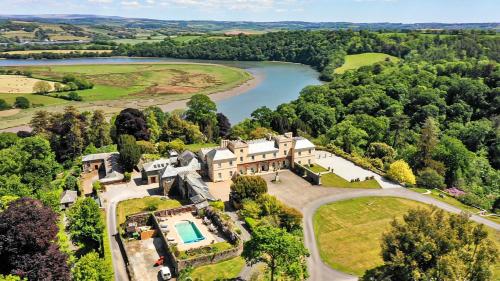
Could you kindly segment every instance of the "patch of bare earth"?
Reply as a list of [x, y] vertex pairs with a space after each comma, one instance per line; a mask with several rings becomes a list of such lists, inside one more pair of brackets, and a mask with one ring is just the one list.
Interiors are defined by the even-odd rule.
[[11, 110], [6, 110], [0, 111], [0, 117], [6, 117], [14, 115], [20, 112], [20, 109], [9, 109]]
[[[43, 80], [28, 77], [20, 75], [0, 75], [0, 93], [10, 93], [14, 94], [27, 93], [33, 93], [33, 86], [38, 82]], [[53, 90], [54, 82], [47, 81]]]

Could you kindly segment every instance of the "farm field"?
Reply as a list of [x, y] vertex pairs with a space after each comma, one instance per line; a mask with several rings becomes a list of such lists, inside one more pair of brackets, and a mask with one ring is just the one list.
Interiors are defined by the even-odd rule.
[[[400, 218], [409, 210], [416, 207], [427, 208], [428, 205], [405, 199], [390, 197], [364, 197], [327, 204], [319, 208], [313, 218], [314, 230], [321, 257], [324, 262], [335, 269], [360, 276], [367, 270], [383, 264], [380, 254], [381, 249], [380, 245], [382, 234], [389, 229], [391, 221], [395, 218]], [[500, 249], [500, 233], [490, 230], [490, 238]], [[495, 275], [500, 274], [500, 266], [498, 263], [495, 267]]]
[[[43, 80], [28, 77], [20, 75], [0, 75], [0, 93], [17, 94], [24, 94], [33, 92], [33, 87], [35, 83]], [[54, 82], [48, 82], [53, 89]]]
[[21, 51], [9, 51], [0, 53], [1, 54], [17, 55], [18, 54], [31, 54], [46, 53], [50, 53], [67, 54], [73, 52], [81, 53], [85, 52], [100, 53], [110, 53], [113, 51], [111, 50], [23, 50]]
[[362, 53], [364, 54], [348, 55], [345, 57], [345, 61], [343, 65], [335, 70], [335, 73], [341, 74], [349, 70], [360, 68], [360, 67], [369, 65], [386, 60], [388, 57], [392, 61], [398, 62], [399, 58], [389, 55], [381, 53]]
[[[136, 107], [167, 104], [173, 101], [187, 99], [196, 93], [209, 94], [224, 91], [237, 87], [253, 77], [244, 70], [220, 65], [204, 64], [151, 64], [118, 64], [96, 65], [52, 65], [42, 66], [8, 67], [2, 68], [23, 71], [30, 71], [33, 78], [55, 81], [61, 81], [64, 75], [70, 74], [84, 78], [94, 83], [94, 88], [76, 91], [84, 100], [80, 102], [74, 102], [55, 97], [26, 93], [22, 93], [32, 89], [32, 85], [27, 86], [22, 83], [15, 85], [9, 83], [9, 87], [0, 92], [0, 99], [4, 99], [8, 104], [13, 104], [16, 97], [24, 96], [34, 105], [53, 111], [62, 111], [64, 104], [73, 104], [82, 109], [90, 110], [101, 109], [108, 113], [114, 113], [126, 107], [135, 105]], [[31, 108], [22, 111], [15, 115], [6, 117], [0, 117], [0, 128], [3, 128], [25, 124], [29, 121], [33, 112], [41, 108]]]

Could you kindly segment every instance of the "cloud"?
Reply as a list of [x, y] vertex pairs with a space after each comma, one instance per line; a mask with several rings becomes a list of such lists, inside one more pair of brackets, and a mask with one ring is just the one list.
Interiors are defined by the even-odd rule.
[[289, 5], [299, 4], [299, 2], [304, 2], [304, 0], [162, 0], [159, 4], [166, 6], [170, 5], [184, 7], [189, 8], [193, 7], [206, 8], [217, 8], [235, 10], [255, 10], [268, 9], [282, 6]]
[[139, 7], [142, 5], [137, 1], [122, 1], [120, 4], [126, 7]]
[[113, 0], [88, 0], [88, 2], [95, 3], [97, 3], [108, 4], [113, 2]]

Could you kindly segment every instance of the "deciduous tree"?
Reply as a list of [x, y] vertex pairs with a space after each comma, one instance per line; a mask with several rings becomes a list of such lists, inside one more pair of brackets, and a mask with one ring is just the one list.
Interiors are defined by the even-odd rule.
[[147, 127], [146, 119], [143, 113], [139, 110], [131, 108], [128, 108], [121, 111], [117, 117], [114, 123], [116, 128], [116, 136], [127, 134], [133, 136], [138, 140], [149, 140], [150, 136], [150, 133]]
[[130, 135], [120, 135], [118, 142], [118, 148], [120, 155], [120, 159], [123, 166], [126, 171], [131, 172], [133, 169], [139, 162], [141, 155], [140, 149], [136, 142], [135, 138]]
[[99, 255], [95, 252], [90, 252], [81, 257], [75, 264], [72, 270], [72, 276], [74, 281], [86, 281], [90, 280], [95, 281], [110, 281], [112, 278], [112, 274], [110, 271], [108, 266], [106, 266], [105, 261], [99, 257]]
[[413, 185], [417, 182], [414, 175], [411, 169], [407, 163], [403, 160], [397, 160], [390, 165], [387, 174], [388, 177], [396, 181], [401, 183], [405, 183]]
[[68, 215], [68, 229], [71, 235], [73, 241], [81, 243], [92, 249], [97, 249], [100, 247], [103, 236], [104, 227], [99, 207], [95, 201], [91, 198], [88, 197], [84, 199], [79, 199], [69, 210]]
[[238, 176], [234, 181], [231, 186], [230, 198], [236, 202], [240, 202], [245, 199], [249, 199], [253, 200], [257, 199], [261, 195], [267, 192], [267, 185], [266, 181], [262, 178], [258, 176]]

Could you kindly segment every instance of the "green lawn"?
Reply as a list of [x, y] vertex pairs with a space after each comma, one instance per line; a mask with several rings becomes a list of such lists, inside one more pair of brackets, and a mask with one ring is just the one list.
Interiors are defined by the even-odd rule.
[[311, 171], [312, 171], [316, 173], [324, 172], [328, 171], [327, 169], [317, 164], [315, 164], [308, 167]]
[[339, 176], [334, 173], [328, 173], [321, 176], [321, 180], [322, 186], [328, 187], [349, 188], [359, 188], [376, 189], [381, 188], [381, 187], [377, 181], [373, 179], [371, 180], [366, 180], [358, 182], [350, 182]]
[[196, 281], [200, 280], [223, 280], [230, 279], [238, 277], [239, 273], [243, 268], [245, 264], [244, 258], [237, 257], [232, 259], [217, 263], [217, 264], [202, 266], [194, 269], [191, 275], [192, 280]]
[[[481, 211], [481, 210], [471, 206], [464, 204], [458, 200], [453, 197], [446, 194], [435, 189], [431, 189], [431, 194], [426, 194], [424, 195], [430, 196], [436, 199], [446, 203], [454, 206], [465, 211], [476, 214], [477, 213]], [[500, 224], [500, 217], [491, 216], [489, 217], [483, 217], [485, 218], [493, 221]], [[427, 189], [421, 188], [411, 188], [409, 189], [422, 194], [427, 191]], [[440, 193], [444, 195], [444, 197], [439, 197]]]
[[390, 58], [391, 61], [398, 61], [399, 58], [389, 55], [381, 53], [364, 53], [362, 54], [348, 55], [345, 57], [345, 61], [343, 65], [336, 69], [335, 68], [335, 73], [341, 74], [349, 70], [360, 68], [360, 67], [369, 65], [386, 60], [386, 58]]
[[167, 209], [171, 208], [180, 207], [181, 203], [176, 200], [163, 200], [158, 197], [143, 197], [145, 198], [131, 199], [119, 202], [116, 208], [117, 208], [116, 212], [117, 214], [118, 226], [124, 223], [127, 215], [129, 215], [141, 212], [148, 211], [147, 208], [150, 204], [155, 204], [158, 206], [157, 210]]
[[209, 148], [216, 147], [219, 145], [215, 143], [194, 143], [196, 144], [192, 144], [186, 145], [185, 149], [193, 152], [197, 152], [201, 150], [203, 148]]
[[198, 248], [186, 251], [180, 251], [178, 257], [179, 259], [183, 259], [183, 260], [192, 258], [210, 253], [222, 252], [223, 251], [228, 250], [234, 247], [233, 245], [227, 242], [219, 242], [217, 243], [212, 244], [202, 247], [203, 248]]
[[[360, 276], [367, 270], [383, 264], [380, 254], [381, 235], [390, 228], [390, 222], [395, 218], [401, 218], [408, 210], [418, 207], [428, 207], [428, 205], [409, 200], [391, 197], [365, 197], [337, 202], [320, 207], [314, 215], [313, 220], [315, 235], [322, 260], [334, 269]], [[491, 238], [500, 250], [500, 233], [490, 229]], [[496, 264], [494, 271], [496, 277], [500, 272], [500, 264]]]

